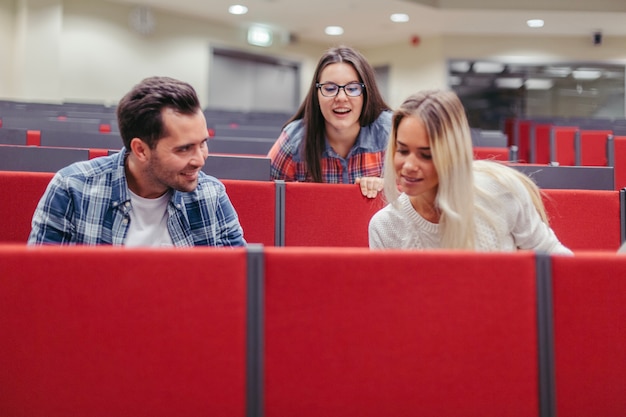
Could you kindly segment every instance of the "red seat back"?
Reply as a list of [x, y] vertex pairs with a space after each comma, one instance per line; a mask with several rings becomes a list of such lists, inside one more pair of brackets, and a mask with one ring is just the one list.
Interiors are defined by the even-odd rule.
[[228, 180], [222, 180], [226, 187], [227, 193], [238, 215], [244, 233], [244, 237], [248, 243], [260, 243], [267, 246], [271, 246], [275, 245], [276, 221], [276, 188], [274, 182], [264, 181]]
[[0, 242], [5, 243], [25, 243], [30, 233], [32, 217], [36, 207], [53, 175], [52, 173], [6, 171], [0, 171], [0, 195], [5, 203], [0, 205]]
[[362, 195], [358, 185], [286, 182], [285, 187], [285, 246], [347, 246], [368, 247], [368, 225], [371, 218], [383, 205], [382, 199], [368, 199]]
[[616, 251], [621, 243], [621, 223], [619, 191], [597, 190], [573, 190], [545, 189], [541, 191], [544, 196], [544, 202], [551, 226], [563, 244], [573, 250], [607, 250]]
[[433, 416], [538, 416], [538, 393], [536, 283], [534, 256], [531, 252], [478, 254], [471, 252], [370, 251], [358, 248], [265, 248], [265, 416], [276, 416]]
[[148, 250], [107, 247], [28, 247], [13, 245], [0, 248], [0, 286], [0, 411], [5, 416], [151, 416], [245, 416], [245, 363], [246, 253], [244, 249], [205, 248]]
[[558, 417], [589, 416], [620, 417], [626, 414], [626, 256], [602, 253], [587, 253], [569, 257], [553, 257], [552, 263], [556, 396], [557, 413]]
[[615, 172], [615, 189], [619, 190], [626, 187], [626, 136], [614, 136], [614, 150], [615, 164], [614, 168]]
[[607, 141], [608, 135], [612, 134], [612, 131], [608, 130], [580, 130], [581, 150], [581, 164], [585, 166], [608, 166], [607, 151]]

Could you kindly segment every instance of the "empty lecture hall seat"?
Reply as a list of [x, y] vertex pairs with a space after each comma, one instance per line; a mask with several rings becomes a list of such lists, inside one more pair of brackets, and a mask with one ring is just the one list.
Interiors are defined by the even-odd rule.
[[361, 248], [265, 248], [264, 337], [264, 416], [366, 417], [371, 416], [539, 416], [537, 309], [535, 256], [530, 252], [503, 253], [388, 251], [371, 251]]
[[575, 151], [576, 147], [576, 137], [580, 134], [580, 130], [576, 127], [553, 126], [550, 132], [549, 153], [551, 162], [554, 161], [561, 165], [572, 166], [577, 164]]
[[[270, 181], [270, 159], [264, 156], [225, 154], [215, 154], [209, 153], [202, 170], [204, 172], [219, 179]], [[119, 151], [113, 150], [109, 150], [107, 155], [111, 155]]]
[[276, 225], [277, 221], [276, 216], [276, 188], [274, 182], [266, 181], [222, 180], [226, 188], [227, 193], [238, 215], [240, 223], [244, 233], [244, 237], [249, 244], [258, 243], [268, 246], [272, 246], [276, 244]]
[[615, 168], [607, 166], [606, 167], [592, 166], [560, 166], [518, 163], [511, 163], [510, 166], [517, 170], [522, 172], [529, 176], [543, 189], [571, 189], [604, 190], [615, 190]]
[[614, 161], [613, 161], [615, 173], [615, 189], [619, 190], [626, 187], [626, 136], [617, 136], [617, 135], [613, 137], [613, 148]]
[[571, 190], [547, 189], [542, 191], [544, 204], [549, 218], [550, 224], [557, 236], [564, 245], [575, 251], [582, 250], [603, 250], [616, 251], [621, 243], [622, 218], [621, 217], [620, 192], [604, 190]]
[[626, 256], [611, 253], [585, 253], [570, 257], [552, 257], [554, 346], [556, 393], [556, 414], [560, 417], [584, 417], [588, 416], [621, 417], [626, 416]]
[[608, 166], [607, 151], [607, 137], [613, 133], [609, 130], [580, 130], [578, 140], [580, 144], [580, 164], [586, 166]]
[[273, 145], [276, 139], [250, 138], [211, 137], [208, 143], [209, 153], [234, 154], [238, 154], [259, 155], [266, 156]]
[[277, 123], [273, 126], [261, 125], [256, 125], [252, 123], [243, 123], [222, 124], [215, 124], [213, 128], [217, 137], [237, 137], [260, 138], [272, 139], [276, 140], [279, 136], [281, 132], [281, 127], [282, 123]]
[[247, 155], [221, 154], [212, 154], [210, 153], [202, 169], [206, 173], [220, 179], [228, 179], [249, 180], [266, 181], [270, 181], [270, 159], [266, 157]]
[[31, 229], [31, 220], [36, 207], [54, 173], [26, 172], [0, 171], [0, 195], [5, 203], [0, 205], [0, 243], [26, 243]]
[[0, 127], [0, 144], [19, 145], [27, 145], [27, 129], [19, 128], [8, 128]]
[[384, 206], [382, 198], [370, 199], [363, 196], [358, 185], [352, 184], [332, 184], [285, 182], [284, 246], [345, 246], [368, 247], [368, 227], [369, 221], [374, 214]]
[[517, 146], [518, 150], [518, 162], [523, 163], [529, 163], [531, 160], [530, 140], [531, 132], [531, 128], [533, 124], [532, 120], [506, 119], [504, 131], [508, 139], [508, 146]]
[[41, 117], [30, 115], [3, 116], [3, 123], [2, 127], [15, 128], [23, 128], [31, 130], [52, 130], [82, 132], [98, 132], [101, 123], [101, 119], [83, 118], [51, 117], [47, 116]]
[[28, 146], [8, 145], [0, 145], [0, 170], [5, 171], [55, 172], [62, 168], [75, 162], [88, 160], [90, 158], [89, 149], [57, 147]]
[[119, 133], [77, 132], [79, 131], [61, 131], [49, 129], [40, 131], [40, 146], [61, 147], [86, 148], [95, 148], [119, 150], [123, 147], [123, 142]]
[[0, 287], [0, 416], [42, 416], [55, 417], [78, 416], [106, 417], [113, 416], [244, 416], [246, 380], [246, 252], [243, 248], [133, 249], [106, 247], [30, 247], [7, 245], [0, 247]]
[[510, 152], [509, 148], [505, 147], [484, 147], [473, 147], [474, 159], [488, 159], [500, 161], [510, 161]]

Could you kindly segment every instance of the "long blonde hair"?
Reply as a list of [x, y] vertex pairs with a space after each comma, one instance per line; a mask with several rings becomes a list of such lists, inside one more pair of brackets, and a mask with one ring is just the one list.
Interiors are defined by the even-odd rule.
[[441, 244], [442, 248], [457, 249], [475, 249], [476, 235], [475, 213], [484, 217], [487, 222], [493, 224], [487, 213], [490, 207], [485, 207], [476, 204], [477, 194], [489, 201], [490, 195], [475, 186], [474, 169], [491, 173], [508, 188], [506, 182], [520, 180], [529, 191], [531, 198], [543, 220], [548, 223], [539, 190], [534, 182], [524, 174], [496, 162], [474, 161], [470, 130], [464, 108], [459, 98], [454, 92], [446, 90], [428, 90], [414, 94], [407, 98], [394, 113], [392, 120], [392, 128], [386, 152], [384, 168], [384, 196], [388, 203], [395, 203], [399, 195], [397, 184], [397, 176], [394, 165], [394, 158], [397, 148], [397, 133], [400, 122], [406, 117], [415, 117], [423, 122], [430, 140], [430, 147], [434, 166], [438, 175], [439, 181], [435, 206], [441, 213], [439, 223]]

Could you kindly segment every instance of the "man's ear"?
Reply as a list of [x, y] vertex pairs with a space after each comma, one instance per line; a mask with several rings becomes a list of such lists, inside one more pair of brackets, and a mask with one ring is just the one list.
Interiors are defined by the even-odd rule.
[[149, 146], [145, 142], [139, 138], [136, 137], [131, 140], [130, 145], [131, 151], [135, 156], [138, 160], [143, 161], [147, 160], [149, 158], [150, 150]]

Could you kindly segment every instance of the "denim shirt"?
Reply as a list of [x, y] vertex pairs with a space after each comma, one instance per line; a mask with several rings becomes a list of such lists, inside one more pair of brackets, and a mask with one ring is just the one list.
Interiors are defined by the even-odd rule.
[[[34, 213], [31, 232], [28, 241], [28, 245], [52, 244], [123, 245], [129, 228], [132, 207], [124, 167], [126, 152], [123, 148], [118, 154], [75, 163], [58, 171], [51, 180]], [[168, 204], [168, 219], [167, 226], [175, 247], [201, 246], [242, 246], [246, 245], [236, 212], [226, 193], [225, 186], [215, 178], [199, 171], [198, 186], [193, 192], [174, 191]]]

